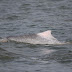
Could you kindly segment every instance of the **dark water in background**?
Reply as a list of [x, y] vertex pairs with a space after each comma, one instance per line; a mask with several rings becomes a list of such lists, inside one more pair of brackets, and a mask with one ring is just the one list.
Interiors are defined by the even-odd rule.
[[[64, 41], [72, 41], [72, 7], [72, 0], [0, 0], [0, 37], [5, 37], [15, 35], [22, 35], [28, 33], [36, 33], [48, 30], [52, 30], [52, 34], [59, 40]], [[53, 45], [52, 46], [36, 45], [27, 44], [21, 43], [10, 42], [6, 43], [0, 43], [0, 72], [72, 72], [72, 45]]]

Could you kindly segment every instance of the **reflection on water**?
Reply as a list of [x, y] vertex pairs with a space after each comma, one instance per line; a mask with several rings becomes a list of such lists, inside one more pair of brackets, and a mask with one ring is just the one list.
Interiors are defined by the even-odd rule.
[[[3, 38], [9, 36], [17, 35], [21, 35], [31, 33], [36, 33], [48, 30], [52, 30], [52, 34], [59, 40], [63, 41], [67, 41], [72, 42], [72, 1], [70, 0], [0, 0], [0, 37]], [[71, 72], [72, 70], [72, 45], [61, 45], [57, 46], [49, 45], [36, 45], [20, 43], [12, 42], [9, 42], [5, 43], [0, 43], [0, 71], [3, 72], [49, 72]]]

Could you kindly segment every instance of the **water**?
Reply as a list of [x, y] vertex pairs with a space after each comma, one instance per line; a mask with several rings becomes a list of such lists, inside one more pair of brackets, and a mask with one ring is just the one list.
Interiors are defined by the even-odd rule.
[[[72, 0], [0, 0], [0, 37], [4, 38], [4, 37], [17, 35], [21, 35], [31, 33], [36, 33], [48, 30], [52, 30], [53, 37], [54, 35], [58, 40], [63, 41], [67, 41], [71, 42], [72, 40], [72, 6]], [[72, 72], [72, 45], [36, 45], [20, 43], [13, 42], [9, 42], [7, 43], [0, 43], [0, 71], [3, 72]]]

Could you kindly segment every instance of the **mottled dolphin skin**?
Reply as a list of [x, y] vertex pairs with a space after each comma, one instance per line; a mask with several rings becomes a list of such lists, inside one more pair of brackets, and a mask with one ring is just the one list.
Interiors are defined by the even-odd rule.
[[56, 38], [52, 36], [51, 31], [52, 30], [47, 30], [47, 31], [35, 34], [32, 34], [20, 36], [10, 36], [6, 38], [2, 39], [0, 39], [0, 42], [4, 42], [11, 41], [21, 42], [33, 44], [64, 44], [62, 43], [56, 39]]

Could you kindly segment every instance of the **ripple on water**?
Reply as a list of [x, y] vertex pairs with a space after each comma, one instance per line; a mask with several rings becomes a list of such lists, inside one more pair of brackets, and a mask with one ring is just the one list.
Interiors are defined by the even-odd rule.
[[[68, 43], [68, 41], [72, 42], [72, 23], [72, 0], [0, 0], [0, 37], [6, 37], [10, 35], [14, 35], [19, 34], [17, 35], [23, 34], [21, 35], [28, 33], [39, 33], [37, 32], [48, 30], [48, 29], [53, 30], [53, 36], [54, 34], [57, 39], [64, 41], [66, 40]], [[38, 72], [36, 71], [41, 72], [72, 72], [72, 46], [70, 45], [60, 45], [55, 46], [51, 45], [34, 45], [21, 43], [9, 42], [7, 43], [0, 43], [0, 71], [3, 72]]]

